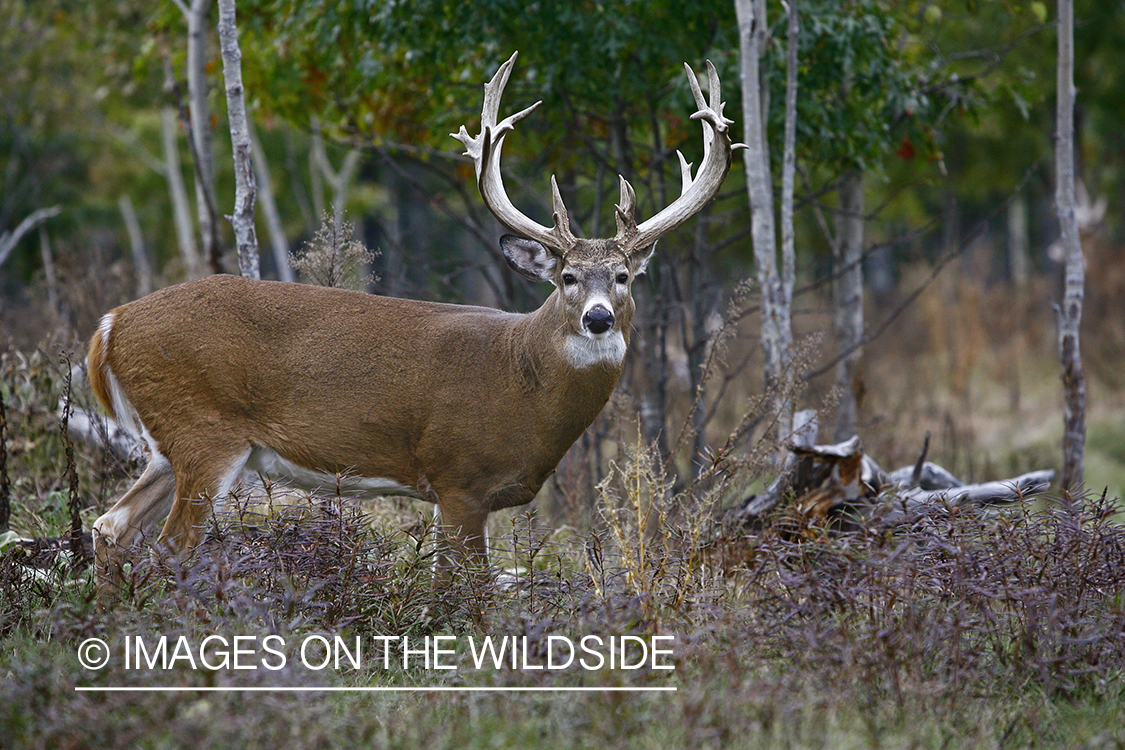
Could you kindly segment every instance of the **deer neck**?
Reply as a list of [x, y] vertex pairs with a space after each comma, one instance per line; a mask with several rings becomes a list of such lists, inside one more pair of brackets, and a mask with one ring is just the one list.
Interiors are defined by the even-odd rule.
[[628, 345], [628, 321], [623, 321], [620, 334], [594, 341], [578, 335], [566, 321], [566, 311], [560, 294], [556, 290], [538, 310], [525, 316], [517, 325], [512, 340], [514, 366], [518, 369], [518, 379], [525, 392], [548, 396], [554, 407], [560, 407], [577, 417], [593, 419], [609, 399], [623, 368], [625, 350]]

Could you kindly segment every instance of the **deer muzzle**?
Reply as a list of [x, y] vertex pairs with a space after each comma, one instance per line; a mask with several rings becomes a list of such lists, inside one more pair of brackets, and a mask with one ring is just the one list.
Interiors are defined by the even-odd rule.
[[592, 334], [597, 335], [603, 334], [610, 330], [614, 325], [615, 319], [612, 311], [601, 305], [596, 305], [584, 313], [582, 320], [584, 328]]

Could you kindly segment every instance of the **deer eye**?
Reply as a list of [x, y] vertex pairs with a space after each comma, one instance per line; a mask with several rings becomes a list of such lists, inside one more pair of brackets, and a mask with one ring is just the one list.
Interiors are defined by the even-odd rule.
[[574, 285], [577, 281], [576, 277], [572, 274], [568, 273], [564, 273], [562, 276], [562, 280], [564, 285], [569, 286]]
[[617, 283], [623, 285], [627, 283], [629, 278], [627, 273], [622, 272], [617, 275], [616, 280]]

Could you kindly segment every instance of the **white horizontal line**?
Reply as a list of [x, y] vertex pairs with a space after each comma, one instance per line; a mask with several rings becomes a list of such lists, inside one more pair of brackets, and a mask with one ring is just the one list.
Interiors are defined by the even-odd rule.
[[75, 692], [389, 692], [421, 693], [428, 692], [677, 692], [676, 686], [637, 687], [571, 687], [475, 686], [470, 687], [436, 686], [393, 687], [375, 686], [344, 687], [336, 686], [305, 687], [301, 686], [104, 686], [75, 686]]

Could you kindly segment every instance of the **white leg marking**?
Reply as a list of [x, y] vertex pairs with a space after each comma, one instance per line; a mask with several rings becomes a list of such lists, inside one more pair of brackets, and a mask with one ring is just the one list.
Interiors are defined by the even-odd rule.
[[219, 513], [224, 508], [230, 492], [242, 474], [252, 453], [252, 449], [248, 448], [232, 462], [229, 469], [220, 479], [212, 494], [212, 513]]
[[94, 522], [93, 531], [95, 546], [121, 546], [130, 544], [144, 528], [162, 519], [168, 512], [174, 499], [175, 479], [170, 463], [160, 452], [153, 450], [148, 464], [135, 484], [113, 507]]

